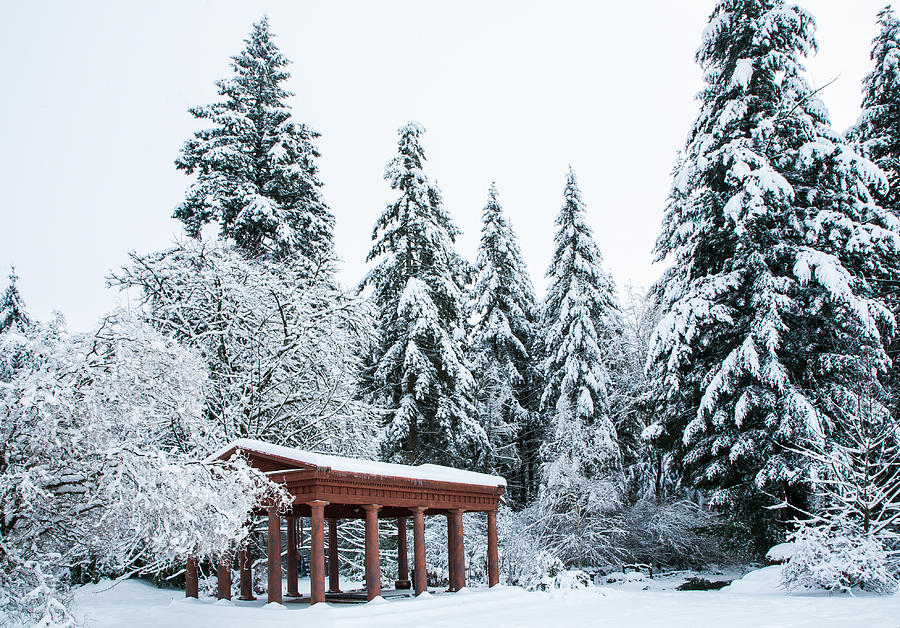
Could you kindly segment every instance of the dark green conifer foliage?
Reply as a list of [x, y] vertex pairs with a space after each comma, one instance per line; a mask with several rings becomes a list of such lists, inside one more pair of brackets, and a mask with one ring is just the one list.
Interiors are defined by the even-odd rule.
[[[884, 172], [888, 182], [886, 190], [873, 190], [880, 204], [891, 211], [900, 221], [900, 22], [891, 8], [887, 6], [878, 13], [879, 34], [873, 39], [871, 54], [873, 69], [863, 80], [862, 112], [858, 121], [848, 135], [857, 142], [862, 152], [876, 163]], [[900, 336], [895, 334], [888, 350], [893, 363], [888, 384], [892, 392], [894, 416], [900, 416]], [[883, 284], [882, 288], [896, 319], [900, 314], [900, 275]]]
[[10, 331], [14, 331], [20, 333], [24, 333], [31, 325], [31, 321], [26, 309], [17, 285], [18, 279], [15, 268], [11, 268], [9, 276], [9, 284], [0, 303], [0, 334]]
[[194, 117], [212, 123], [211, 127], [198, 131], [186, 142], [176, 163], [177, 168], [197, 177], [188, 190], [184, 201], [175, 210], [174, 217], [183, 222], [189, 236], [198, 237], [206, 223], [217, 223], [221, 237], [232, 240], [250, 256], [300, 256], [314, 272], [333, 259], [333, 237], [334, 217], [321, 199], [315, 159], [320, 155], [312, 141], [320, 135], [306, 126], [293, 120], [287, 100], [291, 95], [282, 85], [290, 76], [286, 69], [289, 63], [276, 46], [266, 17], [253, 25], [244, 50], [232, 59], [233, 77], [216, 82], [222, 101], [189, 110]]
[[852, 408], [856, 384], [879, 387], [888, 364], [883, 344], [893, 330], [893, 319], [880, 294], [879, 283], [895, 274], [900, 242], [893, 217], [874, 202], [870, 190], [884, 187], [883, 175], [831, 128], [826, 109], [803, 77], [802, 57], [815, 48], [813, 18], [808, 12], [779, 0], [720, 0], [714, 9], [697, 54], [706, 84], [699, 96], [701, 106], [676, 173], [657, 247], [658, 259], [672, 263], [656, 288], [663, 315], [653, 337], [649, 359], [658, 419], [644, 434], [659, 450], [668, 453], [688, 484], [710, 492], [712, 503], [752, 527], [762, 547], [778, 538], [778, 522], [798, 515], [792, 506], [806, 506], [806, 460], [792, 451], [814, 426], [831, 424], [834, 417]]
[[858, 141], [864, 154], [877, 164], [884, 171], [889, 184], [885, 192], [877, 195], [883, 207], [892, 210], [900, 219], [900, 22], [889, 6], [878, 13], [879, 34], [873, 39], [871, 55], [873, 69], [863, 80], [862, 113], [857, 123], [850, 133], [851, 138]]
[[484, 468], [489, 446], [487, 436], [475, 417], [472, 401], [473, 380], [463, 355], [466, 288], [469, 267], [453, 248], [458, 231], [443, 206], [440, 190], [429, 181], [423, 170], [425, 155], [419, 140], [424, 130], [414, 122], [399, 129], [398, 155], [387, 165], [385, 177], [400, 196], [383, 211], [373, 230], [374, 243], [367, 259], [376, 263], [363, 282], [372, 290], [381, 340], [371, 360], [372, 372], [367, 378], [375, 404], [387, 410], [381, 437], [382, 457], [404, 463], [433, 462], [468, 468]]
[[586, 219], [586, 210], [574, 172], [570, 168], [566, 181], [563, 206], [556, 219], [555, 251], [547, 273], [550, 282], [542, 308], [541, 322], [545, 356], [543, 365], [545, 386], [541, 403], [549, 424], [544, 450], [543, 492], [613, 475], [615, 484], [621, 465], [621, 454], [615, 427], [610, 413], [611, 357], [621, 350], [622, 323], [613, 280], [603, 267], [601, 254]]
[[503, 211], [496, 188], [492, 183], [482, 215], [482, 231], [475, 271], [476, 279], [472, 290], [473, 326], [470, 335], [469, 352], [476, 384], [476, 407], [479, 421], [487, 433], [491, 445], [486, 465], [488, 469], [506, 477], [512, 497], [524, 504], [536, 494], [540, 442], [543, 435], [539, 412], [540, 378], [534, 344], [538, 316], [534, 290], [514, 231]]

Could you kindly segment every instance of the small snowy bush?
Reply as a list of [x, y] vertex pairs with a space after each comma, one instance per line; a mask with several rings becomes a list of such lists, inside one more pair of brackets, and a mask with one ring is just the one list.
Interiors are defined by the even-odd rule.
[[621, 520], [620, 527], [623, 531], [618, 558], [624, 562], [635, 562], [684, 568], [719, 563], [723, 557], [720, 545], [720, 534], [721, 522], [715, 514], [686, 499], [676, 499], [659, 501], [649, 496], [616, 514]]
[[884, 594], [893, 593], [897, 588], [897, 581], [889, 566], [888, 554], [880, 541], [872, 535], [866, 535], [854, 523], [839, 521], [829, 524], [817, 523], [801, 524], [791, 537], [795, 550], [782, 571], [782, 584], [788, 592], [800, 589], [820, 589], [843, 592], [855, 589]]
[[545, 591], [563, 589], [581, 589], [589, 587], [592, 583], [589, 575], [581, 570], [567, 570], [561, 560], [556, 556], [546, 551], [541, 551], [530, 565], [530, 569], [526, 570], [519, 585], [528, 590], [540, 590]]

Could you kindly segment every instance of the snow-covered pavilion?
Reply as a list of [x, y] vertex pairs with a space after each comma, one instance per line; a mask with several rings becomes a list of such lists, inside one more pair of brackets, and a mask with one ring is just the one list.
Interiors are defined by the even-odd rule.
[[[268, 517], [268, 601], [281, 603], [282, 599], [281, 517], [287, 518], [287, 596], [298, 597], [298, 519], [303, 516], [311, 518], [311, 547], [310, 556], [311, 604], [326, 601], [324, 523], [328, 522], [328, 559], [329, 593], [339, 593], [338, 520], [343, 519], [365, 519], [365, 570], [367, 600], [381, 594], [378, 529], [378, 519], [396, 519], [398, 530], [398, 589], [408, 589], [414, 585], [416, 594], [427, 590], [424, 516], [447, 516], [450, 591], [457, 591], [465, 586], [465, 558], [462, 514], [466, 512], [487, 512], [489, 586], [499, 582], [496, 512], [507, 482], [501, 477], [430, 464], [410, 466], [321, 454], [239, 438], [209, 458], [226, 460], [239, 451], [251, 465], [285, 486], [293, 498], [293, 504], [283, 512], [271, 505], [261, 504], [249, 515]], [[245, 544], [239, 551], [241, 599], [253, 599], [250, 546]], [[222, 561], [217, 568], [219, 599], [231, 599], [231, 564]], [[185, 596], [198, 597], [198, 571], [196, 559], [189, 559], [186, 572]], [[410, 517], [413, 521], [414, 557], [414, 584], [409, 581], [406, 524]]]

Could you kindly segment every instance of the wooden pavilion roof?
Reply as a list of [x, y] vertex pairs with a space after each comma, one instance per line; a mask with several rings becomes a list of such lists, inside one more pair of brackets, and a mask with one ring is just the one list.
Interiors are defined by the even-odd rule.
[[309, 502], [316, 500], [326, 501], [325, 517], [361, 518], [365, 516], [362, 505], [375, 504], [382, 506], [380, 516], [386, 518], [410, 516], [414, 507], [424, 507], [427, 515], [445, 514], [453, 510], [474, 511], [495, 511], [505, 490], [506, 482], [502, 477], [430, 464], [411, 466], [316, 453], [248, 439], [237, 439], [209, 458], [226, 460], [238, 452], [246, 458], [250, 465], [266, 473], [273, 481], [284, 484], [294, 498], [293, 515], [309, 516]]

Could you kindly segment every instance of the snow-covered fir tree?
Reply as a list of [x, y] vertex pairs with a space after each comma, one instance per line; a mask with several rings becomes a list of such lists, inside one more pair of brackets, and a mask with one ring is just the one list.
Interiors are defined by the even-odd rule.
[[473, 380], [463, 352], [467, 264], [453, 248], [458, 231], [444, 207], [438, 186], [430, 182], [423, 169], [425, 155], [419, 139], [424, 129], [412, 121], [399, 129], [398, 154], [387, 165], [385, 177], [400, 196], [383, 211], [373, 230], [374, 244], [367, 259], [376, 263], [362, 283], [371, 290], [381, 339], [372, 357], [371, 389], [373, 401], [386, 411], [381, 438], [382, 455], [389, 460], [407, 463], [436, 462], [467, 468], [481, 468], [485, 464], [489, 445], [486, 433], [477, 420], [472, 402]]
[[863, 80], [862, 112], [856, 124], [849, 134], [851, 138], [859, 142], [862, 152], [882, 169], [888, 179], [888, 188], [878, 197], [883, 207], [900, 216], [900, 21], [889, 6], [878, 13], [879, 34], [873, 39], [871, 54], [873, 69]]
[[24, 356], [23, 348], [25, 336], [32, 326], [32, 322], [18, 288], [18, 277], [14, 268], [10, 269], [9, 284], [0, 303], [0, 383], [10, 381], [17, 370], [21, 367]]
[[808, 12], [779, 0], [721, 0], [715, 7], [697, 53], [706, 84], [700, 94], [701, 112], [693, 125], [675, 175], [657, 248], [658, 259], [672, 263], [656, 287], [663, 314], [653, 336], [649, 360], [658, 419], [644, 434], [663, 451], [669, 452], [689, 485], [710, 491], [712, 504], [740, 518], [763, 543], [779, 534], [772, 515], [787, 519], [797, 514], [790, 507], [805, 504], [804, 459], [789, 448], [807, 435], [810, 424], [832, 425], [839, 412], [848, 411], [848, 387], [867, 382], [877, 386], [888, 364], [882, 342], [895, 324], [881, 299], [879, 281], [895, 276], [899, 238], [894, 217], [873, 202], [869, 186], [884, 187], [884, 175], [831, 128], [826, 109], [804, 79], [801, 58], [814, 48], [814, 20]]
[[9, 284], [0, 303], [0, 334], [11, 330], [19, 333], [23, 333], [30, 327], [31, 322], [17, 285], [18, 277], [14, 268], [11, 268], [9, 276]]
[[602, 257], [586, 219], [586, 211], [574, 173], [569, 169], [564, 194], [564, 204], [556, 220], [555, 252], [547, 274], [549, 285], [542, 309], [542, 335], [546, 354], [544, 365], [545, 388], [542, 397], [542, 406], [549, 422], [543, 454], [542, 479], [537, 503], [543, 516], [544, 538], [557, 548], [563, 560], [582, 564], [595, 558], [604, 532], [603, 514], [618, 505], [621, 485], [621, 456], [616, 432], [609, 408], [609, 388], [611, 381], [606, 362], [621, 335], [621, 319], [612, 279], [602, 267]]
[[175, 166], [196, 178], [187, 191], [186, 198], [175, 210], [174, 217], [183, 222], [188, 235], [198, 238], [205, 223], [218, 223], [220, 235], [235, 242], [243, 250], [254, 256], [265, 255], [281, 258], [300, 256], [313, 273], [332, 260], [334, 216], [322, 200], [315, 161], [319, 154], [312, 141], [320, 135], [305, 125], [294, 121], [287, 100], [292, 95], [282, 85], [291, 76], [285, 69], [289, 62], [275, 45], [267, 17], [263, 18], [253, 25], [244, 50], [232, 59], [233, 76], [217, 82], [221, 101], [189, 110], [196, 119], [207, 121], [213, 126], [196, 132], [185, 144]]
[[[848, 134], [859, 146], [863, 154], [876, 163], [884, 172], [888, 182], [887, 190], [872, 190], [880, 204], [900, 219], [900, 22], [889, 6], [878, 13], [879, 34], [873, 39], [871, 54], [874, 68], [863, 80], [862, 112], [856, 124]], [[888, 350], [893, 363], [888, 382], [892, 392], [895, 417], [900, 413], [900, 336], [895, 335]], [[887, 292], [890, 305], [895, 318], [900, 314], [900, 290], [895, 282]]]
[[516, 236], [499, 203], [496, 187], [492, 184], [489, 191], [489, 199], [482, 212], [482, 231], [475, 270], [476, 277], [472, 291], [473, 322], [469, 349], [476, 386], [476, 411], [491, 443], [486, 468], [507, 478], [510, 488], [520, 502], [526, 502], [536, 494], [539, 448], [541, 435], [538, 404], [540, 395], [538, 370], [533, 352], [537, 318], [536, 296]]

